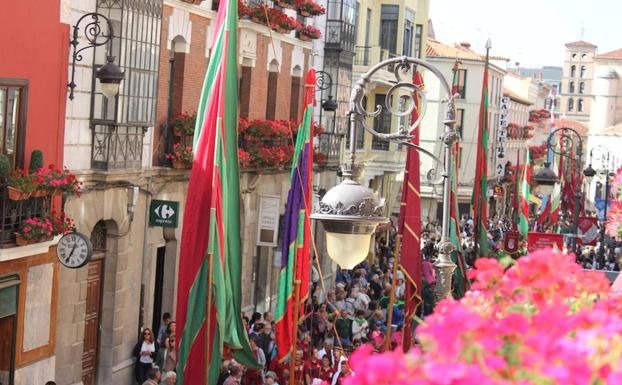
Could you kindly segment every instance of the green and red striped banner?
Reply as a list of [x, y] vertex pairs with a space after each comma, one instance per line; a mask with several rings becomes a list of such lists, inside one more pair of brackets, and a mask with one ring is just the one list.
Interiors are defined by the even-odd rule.
[[488, 218], [487, 213], [487, 185], [488, 139], [489, 135], [488, 118], [488, 101], [489, 53], [487, 49], [485, 63], [480, 110], [477, 153], [476, 164], [476, 171], [472, 201], [473, 207], [474, 231], [476, 243], [478, 244], [476, 257], [488, 257], [489, 251], [487, 225]]
[[523, 172], [521, 179], [520, 201], [519, 220], [519, 231], [521, 235], [526, 239], [528, 235], [529, 229], [529, 208], [530, 186], [529, 184], [531, 177], [530, 151], [527, 148]]
[[[452, 150], [452, 159], [454, 160], [450, 165], [451, 189], [451, 194], [450, 199], [451, 203], [450, 212], [450, 240], [455, 249], [451, 254], [452, 261], [459, 267], [454, 270], [453, 279], [453, 294], [455, 298], [462, 298], [469, 287], [469, 282], [466, 276], [466, 263], [460, 238], [458, 199], [458, 175], [460, 164], [460, 138], [455, 144]], [[452, 94], [456, 95], [458, 88], [458, 76], [459, 62], [456, 61], [453, 69], [454, 77], [453, 75]]]
[[[285, 210], [282, 245], [281, 267], [279, 277], [277, 303], [275, 313], [275, 330], [277, 342], [278, 359], [283, 362], [290, 354], [294, 348], [297, 340], [297, 323], [304, 315], [304, 304], [308, 296], [310, 279], [310, 252], [311, 248], [310, 217], [312, 189], [313, 151], [313, 132], [312, 123], [316, 81], [315, 70], [311, 69], [306, 76], [305, 91], [303, 102], [304, 107], [303, 118], [297, 135], [290, 177], [291, 183]], [[296, 281], [299, 285], [298, 294], [295, 289]]]
[[251, 352], [241, 317], [241, 264], [239, 206], [239, 177], [237, 135], [238, 105], [237, 46], [237, 0], [221, 0], [214, 27], [212, 56], [208, 66], [199, 103], [194, 138], [194, 160], [188, 189], [182, 233], [178, 280], [177, 310], [176, 314], [178, 339], [177, 383], [182, 385], [205, 384], [216, 384], [225, 346], [230, 349], [235, 359], [243, 365], [255, 368], [257, 364]]

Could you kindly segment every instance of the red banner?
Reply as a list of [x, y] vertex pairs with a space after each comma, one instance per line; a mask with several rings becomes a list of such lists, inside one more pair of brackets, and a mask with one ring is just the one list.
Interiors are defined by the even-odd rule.
[[578, 235], [577, 244], [582, 245], [596, 246], [599, 236], [599, 232], [597, 224], [597, 217], [580, 217], [578, 225]]
[[536, 232], [528, 232], [528, 252], [532, 252], [539, 249], [550, 248], [556, 248], [561, 251], [563, 248], [563, 234], [540, 233]]
[[504, 244], [504, 248], [506, 252], [510, 253], [514, 253], [518, 251], [519, 247], [519, 233], [517, 232], [506, 232], [505, 235]]

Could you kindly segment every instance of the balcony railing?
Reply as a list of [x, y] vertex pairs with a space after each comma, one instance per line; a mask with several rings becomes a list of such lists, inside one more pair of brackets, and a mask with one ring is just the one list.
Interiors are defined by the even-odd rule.
[[135, 126], [124, 124], [112, 125], [93, 121], [92, 128], [92, 154], [91, 165], [93, 169], [100, 170], [135, 169], [140, 169], [142, 164], [143, 140], [147, 127]]
[[22, 223], [25, 219], [44, 216], [50, 206], [50, 197], [31, 198], [24, 200], [15, 201], [9, 199], [7, 189], [7, 184], [2, 182], [2, 192], [0, 195], [0, 248], [9, 246], [15, 243], [15, 233], [19, 230]]
[[343, 135], [335, 133], [321, 133], [318, 138], [319, 142], [318, 147], [319, 152], [325, 156], [325, 160], [323, 163], [317, 162], [319, 165], [327, 167], [334, 167], [339, 165], [341, 148], [341, 144], [343, 139]]
[[396, 55], [389, 52], [389, 50], [382, 48], [378, 46], [356, 46], [355, 49], [354, 65], [361, 66], [369, 66], [374, 65], [380, 62], [396, 56]]

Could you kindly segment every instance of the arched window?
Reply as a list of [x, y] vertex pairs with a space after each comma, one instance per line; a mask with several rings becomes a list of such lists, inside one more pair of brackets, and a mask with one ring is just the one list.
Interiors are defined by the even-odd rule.
[[583, 112], [584, 110], [584, 103], [583, 99], [579, 99], [577, 104], [577, 108], [578, 112]]
[[586, 55], [585, 53], [581, 55], [581, 59], [585, 59], [587, 55], [587, 53]]
[[570, 77], [574, 78], [576, 75], [576, 67], [577, 66], [573, 65], [571, 67], [571, 72]]
[[575, 60], [577, 56], [576, 52], [575, 54], [574, 52], [571, 56], [572, 59]]
[[582, 67], [581, 65], [580, 72], [580, 78], [584, 78], [586, 74], [586, 67], [584, 64]]
[[580, 94], [584, 94], [585, 92], [585, 84], [584, 82], [580, 82], [579, 85], [579, 92]]
[[568, 102], [568, 111], [573, 111], [574, 109], [574, 101], [573, 99], [569, 99]]
[[574, 81], [571, 81], [569, 84], [569, 93], [575, 93], [575, 85]]

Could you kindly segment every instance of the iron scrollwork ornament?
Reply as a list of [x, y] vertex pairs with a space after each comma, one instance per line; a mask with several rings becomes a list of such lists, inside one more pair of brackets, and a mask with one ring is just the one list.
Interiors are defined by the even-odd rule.
[[[91, 48], [104, 45], [111, 41], [114, 36], [112, 24], [110, 20], [103, 15], [95, 12], [91, 12], [82, 16], [73, 27], [72, 38], [69, 43], [72, 47], [72, 67], [71, 79], [67, 86], [70, 88], [69, 99], [73, 101], [74, 95], [74, 90], [76, 86], [75, 81], [75, 69], [76, 63], [83, 60], [82, 51]], [[84, 20], [86, 24], [84, 27], [84, 37], [89, 44], [79, 49], [78, 50], [80, 25]], [[102, 23], [106, 25], [106, 32], [102, 27]]]

